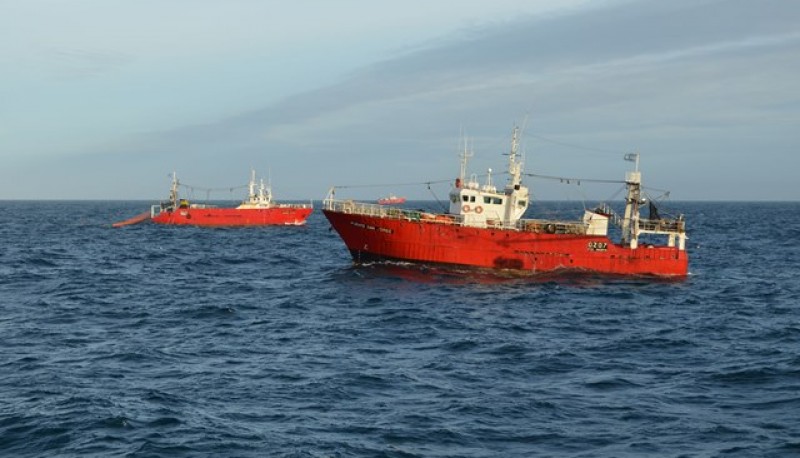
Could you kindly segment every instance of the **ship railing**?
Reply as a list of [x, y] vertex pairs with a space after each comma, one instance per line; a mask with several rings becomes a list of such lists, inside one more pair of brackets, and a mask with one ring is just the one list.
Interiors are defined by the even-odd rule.
[[350, 200], [342, 200], [326, 199], [323, 204], [325, 209], [348, 214], [355, 214], [376, 217], [406, 219], [421, 219], [422, 212], [394, 207], [389, 207], [376, 204], [367, 203]]
[[366, 203], [350, 200], [344, 200], [326, 199], [323, 203], [323, 207], [327, 210], [349, 214], [354, 214], [373, 217], [399, 219], [403, 219], [413, 221], [421, 221], [445, 224], [452, 224], [461, 225], [463, 222], [463, 217], [456, 215], [446, 215], [429, 213], [424, 211], [418, 210], [405, 209], [396, 207], [389, 207], [377, 204]]
[[160, 214], [165, 209], [163, 205], [159, 204], [157, 204], [151, 206], [151, 218], [154, 218]]
[[313, 201], [309, 201], [309, 203], [308, 204], [302, 203], [284, 203], [275, 205], [273, 206], [279, 208], [283, 208], [304, 209], [309, 208], [313, 209]]
[[553, 220], [531, 219], [520, 219], [516, 225], [517, 229], [524, 232], [528, 232], [548, 234], [560, 234], [583, 235], [587, 234], [588, 225], [580, 221], [563, 221]]
[[350, 200], [338, 200], [327, 198], [323, 203], [323, 207], [327, 210], [342, 213], [384, 218], [402, 219], [416, 221], [463, 226], [519, 230], [517, 231], [551, 234], [563, 234], [586, 235], [588, 226], [581, 221], [569, 221], [526, 219], [520, 220], [515, 223], [488, 219], [484, 221], [470, 221], [466, 223], [463, 215], [455, 215], [435, 214], [417, 210], [412, 210], [366, 203]]
[[642, 231], [652, 233], [670, 234], [671, 233], [685, 233], [685, 220], [679, 218], [677, 219], [659, 219], [655, 220], [647, 219], [640, 219], [638, 224], [640, 232]]

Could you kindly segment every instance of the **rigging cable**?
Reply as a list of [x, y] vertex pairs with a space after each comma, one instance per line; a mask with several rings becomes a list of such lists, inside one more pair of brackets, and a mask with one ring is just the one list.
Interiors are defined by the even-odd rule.
[[447, 183], [453, 181], [450, 179], [445, 180], [440, 180], [420, 182], [408, 182], [404, 183], [374, 184], [352, 185], [338, 185], [333, 187], [338, 189], [359, 188], [378, 188], [382, 187], [403, 186], [410, 186], [425, 185]]
[[599, 152], [609, 154], [623, 154], [619, 151], [592, 147], [588, 147], [555, 140], [540, 135], [534, 134], [526, 134], [530, 136], [544, 141], [562, 146], [578, 149], [589, 151]]
[[553, 176], [549, 175], [544, 175], [529, 173], [524, 173], [523, 175], [534, 178], [547, 179], [552, 180], [556, 180], [570, 184], [574, 180], [579, 186], [581, 182], [602, 183], [620, 184], [624, 184], [626, 182], [623, 180], [595, 179], [584, 178], [566, 177]]
[[448, 210], [435, 194], [431, 187], [431, 182], [427, 183], [427, 187], [431, 194], [439, 205], [441, 206], [443, 214], [448, 212]]
[[186, 188], [192, 191], [198, 190], [208, 192], [219, 192], [224, 191], [233, 192], [234, 190], [247, 188], [249, 185], [243, 185], [228, 187], [212, 188], [195, 186], [182, 183], [179, 183], [179, 186]]

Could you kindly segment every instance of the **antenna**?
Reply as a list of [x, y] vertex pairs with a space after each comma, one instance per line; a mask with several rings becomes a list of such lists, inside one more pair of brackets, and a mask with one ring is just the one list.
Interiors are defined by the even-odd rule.
[[511, 148], [509, 154], [508, 153], [509, 159], [508, 172], [510, 176], [509, 181], [509, 186], [515, 187], [520, 184], [522, 163], [517, 158], [519, 146], [519, 127], [515, 125], [512, 134]]
[[624, 158], [625, 161], [634, 162], [635, 164], [635, 171], [638, 172], [639, 170], [639, 160], [640, 156], [638, 152], [636, 153], [630, 153], [625, 155]]
[[528, 118], [528, 114], [527, 112], [523, 120], [522, 126], [520, 130], [520, 136], [522, 136], [527, 126]]
[[464, 149], [460, 156], [461, 158], [460, 179], [462, 183], [465, 182], [467, 167], [467, 163], [469, 158], [474, 156], [474, 153], [470, 152], [468, 146], [466, 137], [464, 137]]

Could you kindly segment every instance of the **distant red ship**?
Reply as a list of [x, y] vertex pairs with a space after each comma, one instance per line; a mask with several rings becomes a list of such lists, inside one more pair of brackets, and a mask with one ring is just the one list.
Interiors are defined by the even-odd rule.
[[157, 224], [205, 226], [214, 227], [239, 226], [288, 225], [303, 225], [313, 209], [313, 204], [280, 204], [273, 201], [271, 187], [265, 185], [262, 179], [257, 189], [255, 173], [253, 171], [248, 185], [249, 197], [236, 208], [226, 208], [203, 204], [195, 204], [179, 197], [178, 190], [180, 184], [175, 173], [173, 177], [169, 200], [152, 206], [151, 211], [136, 216], [128, 220], [113, 224], [114, 227], [126, 226], [149, 220]]
[[[342, 239], [356, 263], [378, 261], [407, 261], [523, 271], [536, 273], [560, 270], [571, 270], [630, 275], [685, 276], [688, 272], [688, 258], [685, 246], [685, 222], [682, 215], [672, 219], [661, 218], [656, 211], [651, 211], [650, 218], [641, 218], [639, 208], [644, 202], [641, 189], [641, 174], [638, 169], [639, 154], [626, 155], [626, 160], [637, 162], [635, 170], [626, 174], [627, 197], [624, 217], [617, 218], [608, 206], [585, 211], [582, 219], [571, 221], [521, 218], [528, 208], [530, 197], [529, 190], [521, 183], [522, 163], [518, 159], [518, 129], [514, 129], [509, 157], [509, 182], [499, 192], [491, 181], [491, 172], [484, 186], [479, 184], [475, 175], [467, 180], [466, 171], [468, 152], [462, 155], [461, 172], [449, 194], [450, 202], [449, 213], [437, 214], [335, 199], [333, 190], [324, 203], [323, 212]], [[640, 244], [640, 236], [645, 234], [661, 235], [667, 239], [664, 245]], [[620, 221], [621, 240], [616, 244], [608, 236], [609, 222]]]
[[395, 205], [402, 204], [406, 202], [406, 197], [399, 197], [391, 194], [387, 197], [381, 198], [377, 201], [379, 205]]

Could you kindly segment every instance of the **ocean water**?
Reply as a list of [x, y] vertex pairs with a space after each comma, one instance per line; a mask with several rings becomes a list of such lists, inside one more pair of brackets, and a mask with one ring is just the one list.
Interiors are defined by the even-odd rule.
[[[168, 227], [146, 224], [113, 230], [109, 224], [146, 210], [147, 202], [0, 202], [0, 456], [251, 457], [645, 457], [781, 457], [800, 454], [800, 203], [679, 203], [688, 220], [691, 275], [683, 281], [574, 275], [528, 277], [402, 265], [353, 266], [343, 244], [317, 209], [305, 227], [210, 229]], [[551, 202], [546, 209], [558, 213], [571, 205]]]

